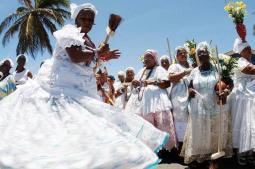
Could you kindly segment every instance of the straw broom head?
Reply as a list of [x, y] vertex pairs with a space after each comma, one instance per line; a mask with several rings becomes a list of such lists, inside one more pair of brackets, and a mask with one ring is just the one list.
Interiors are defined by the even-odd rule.
[[109, 18], [108, 26], [110, 30], [110, 31], [115, 32], [118, 27], [120, 24], [122, 20], [122, 17], [120, 15], [112, 14], [111, 14]]

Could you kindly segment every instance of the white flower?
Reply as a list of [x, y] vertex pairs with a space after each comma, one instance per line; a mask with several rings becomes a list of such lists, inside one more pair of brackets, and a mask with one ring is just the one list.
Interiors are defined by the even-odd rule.
[[222, 70], [227, 70], [227, 68], [224, 64], [222, 67]]
[[219, 58], [225, 62], [223, 63], [228, 63], [231, 58], [230, 56], [223, 54], [219, 54]]

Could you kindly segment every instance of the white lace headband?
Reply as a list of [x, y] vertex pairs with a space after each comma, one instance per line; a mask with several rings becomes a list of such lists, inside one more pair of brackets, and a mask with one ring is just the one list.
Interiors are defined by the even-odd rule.
[[87, 9], [92, 10], [95, 14], [96, 16], [98, 12], [93, 4], [89, 3], [85, 3], [80, 5], [77, 5], [73, 3], [71, 3], [70, 6], [71, 12], [70, 10], [71, 14], [71, 18], [74, 19], [76, 19], [77, 16], [81, 10], [85, 9], [85, 10]]

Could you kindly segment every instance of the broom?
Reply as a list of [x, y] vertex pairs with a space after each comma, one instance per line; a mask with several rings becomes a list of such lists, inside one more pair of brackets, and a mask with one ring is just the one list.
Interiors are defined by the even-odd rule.
[[[219, 128], [218, 143], [218, 152], [211, 155], [211, 159], [214, 160], [218, 159], [224, 156], [225, 156], [225, 152], [221, 150], [221, 131], [222, 115], [222, 99], [220, 99], [220, 121]], [[219, 83], [220, 81], [219, 89], [219, 93], [223, 92], [222, 91], [221, 82], [221, 67], [219, 61], [218, 50], [216, 45], [216, 54], [217, 64], [219, 75]]]
[[[116, 30], [120, 24], [122, 20], [122, 17], [118, 15], [114, 14], [111, 14], [109, 18], [109, 20], [108, 25], [106, 30], [107, 34], [107, 35], [104, 41], [103, 42], [102, 44], [101, 42], [100, 48], [101, 48], [108, 43], [109, 40], [111, 36], [113, 36]], [[107, 56], [103, 56], [105, 55], [101, 56], [100, 55], [100, 59], [103, 61], [106, 61], [107, 60]]]
[[116, 30], [120, 24], [122, 20], [122, 17], [118, 15], [114, 14], [111, 14], [109, 18], [108, 26], [106, 32], [107, 30], [107, 35], [103, 43], [103, 44], [107, 44], [109, 40], [110, 37], [113, 36]]

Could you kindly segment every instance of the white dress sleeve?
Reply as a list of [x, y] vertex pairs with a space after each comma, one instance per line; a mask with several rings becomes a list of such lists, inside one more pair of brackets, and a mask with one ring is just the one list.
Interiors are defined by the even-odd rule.
[[239, 57], [237, 64], [238, 62], [238, 70], [242, 71], [242, 70], [250, 64], [251, 64], [248, 60], [242, 57], [240, 59]]
[[160, 66], [159, 65], [156, 69], [156, 79], [160, 81], [167, 81], [168, 79], [168, 71], [165, 70], [165, 69]]
[[178, 68], [178, 65], [177, 64], [174, 64], [170, 65], [170, 66], [168, 70], [168, 73], [176, 73], [180, 71]]
[[75, 46], [86, 46], [84, 45], [85, 39], [84, 41], [83, 37], [85, 34], [80, 32], [81, 30], [81, 28], [77, 28], [76, 26], [72, 25], [69, 24], [69, 25], [64, 26], [62, 29], [57, 31], [53, 33], [53, 35], [55, 38], [57, 42], [58, 46], [59, 46], [64, 49], [68, 47]]

